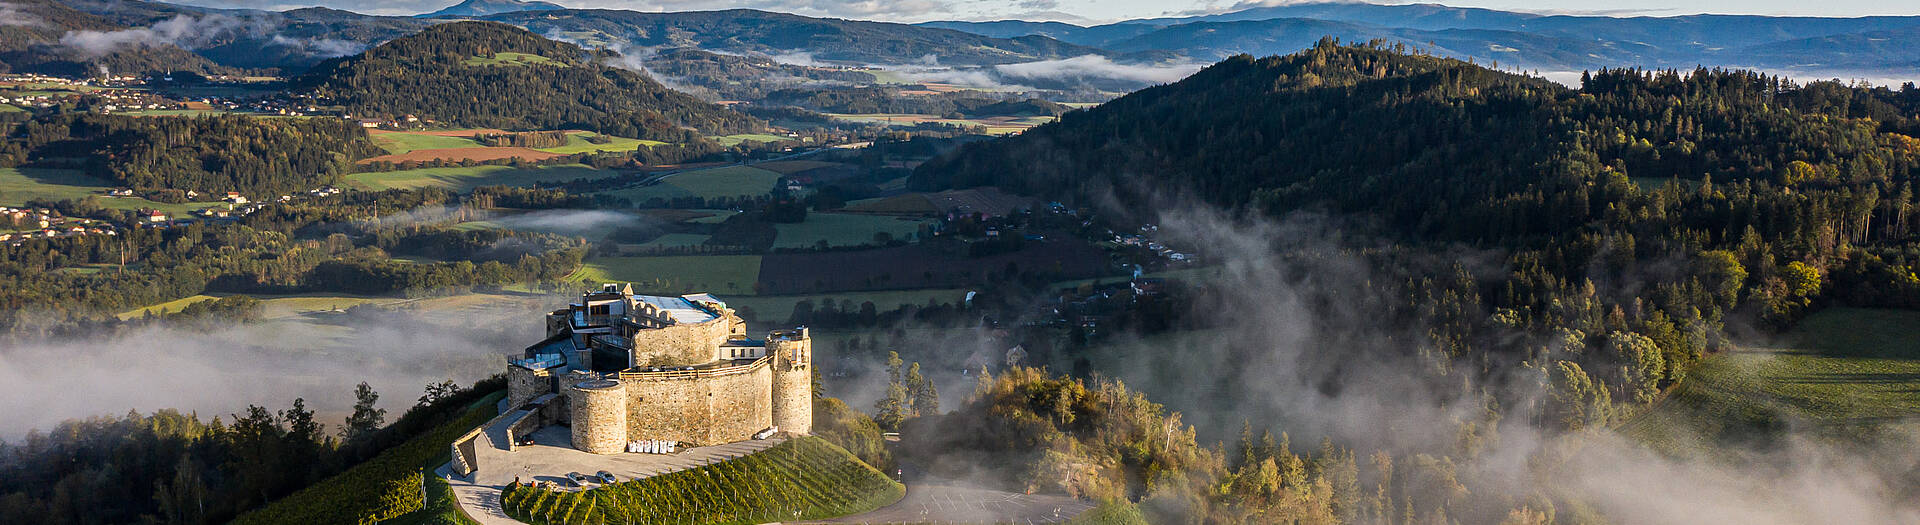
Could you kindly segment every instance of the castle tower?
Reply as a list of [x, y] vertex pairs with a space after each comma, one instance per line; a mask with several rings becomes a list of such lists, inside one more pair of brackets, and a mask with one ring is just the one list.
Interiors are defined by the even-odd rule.
[[780, 431], [801, 434], [810, 434], [813, 421], [812, 405], [813, 395], [811, 360], [811, 339], [807, 328], [802, 327], [795, 330], [783, 330], [770, 333], [767, 339], [767, 351], [772, 360], [773, 379], [772, 396], [772, 422]]
[[615, 454], [624, 452], [628, 437], [627, 418], [627, 394], [620, 381], [604, 379], [593, 379], [574, 383], [567, 391], [572, 422], [571, 439], [573, 447], [579, 450], [596, 454]]

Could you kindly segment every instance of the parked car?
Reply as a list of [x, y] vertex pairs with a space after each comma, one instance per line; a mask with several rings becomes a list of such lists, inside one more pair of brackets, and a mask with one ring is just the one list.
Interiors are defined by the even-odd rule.
[[604, 470], [597, 472], [596, 476], [602, 483], [610, 484], [617, 483], [617, 479], [614, 474]]
[[588, 478], [579, 472], [571, 472], [566, 475], [566, 478], [576, 487], [583, 487], [588, 480]]

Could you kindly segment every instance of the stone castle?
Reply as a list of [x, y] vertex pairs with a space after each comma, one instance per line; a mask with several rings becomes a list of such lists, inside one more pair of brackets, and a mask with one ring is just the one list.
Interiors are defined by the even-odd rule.
[[796, 434], [810, 433], [812, 421], [811, 339], [806, 328], [770, 331], [762, 340], [748, 337], [744, 321], [718, 299], [706, 294], [671, 297], [635, 295], [628, 286], [607, 285], [604, 289], [583, 294], [579, 301], [547, 315], [547, 339], [526, 349], [521, 358], [511, 360], [507, 367], [509, 406], [557, 405], [559, 421], [569, 422], [573, 447], [599, 455], [624, 452], [629, 442], [645, 440], [675, 441], [688, 445], [714, 445], [750, 439], [768, 430]]

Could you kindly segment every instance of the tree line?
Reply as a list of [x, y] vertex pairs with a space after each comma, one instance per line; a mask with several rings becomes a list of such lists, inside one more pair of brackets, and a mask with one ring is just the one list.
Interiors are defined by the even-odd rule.
[[57, 113], [41, 116], [8, 128], [5, 142], [0, 145], [0, 166], [79, 167], [90, 175], [138, 190], [190, 190], [205, 194], [233, 191], [258, 199], [339, 183], [357, 160], [382, 154], [360, 127], [339, 119], [268, 119], [237, 116], [220, 116], [181, 118], [146, 118], [78, 113]]

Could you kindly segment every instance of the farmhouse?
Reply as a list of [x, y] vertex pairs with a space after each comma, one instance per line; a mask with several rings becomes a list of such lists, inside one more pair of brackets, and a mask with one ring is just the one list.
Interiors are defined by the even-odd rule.
[[609, 285], [547, 315], [547, 338], [525, 350], [507, 365], [508, 404], [538, 415], [523, 425], [525, 434], [551, 423], [569, 425], [573, 448], [601, 455], [628, 452], [647, 444], [714, 445], [746, 440], [776, 432], [803, 434], [810, 432], [812, 419], [811, 343], [808, 329], [775, 330], [758, 339], [747, 336], [745, 322], [717, 298], [703, 293], [676, 297], [635, 295], [629, 286]]

